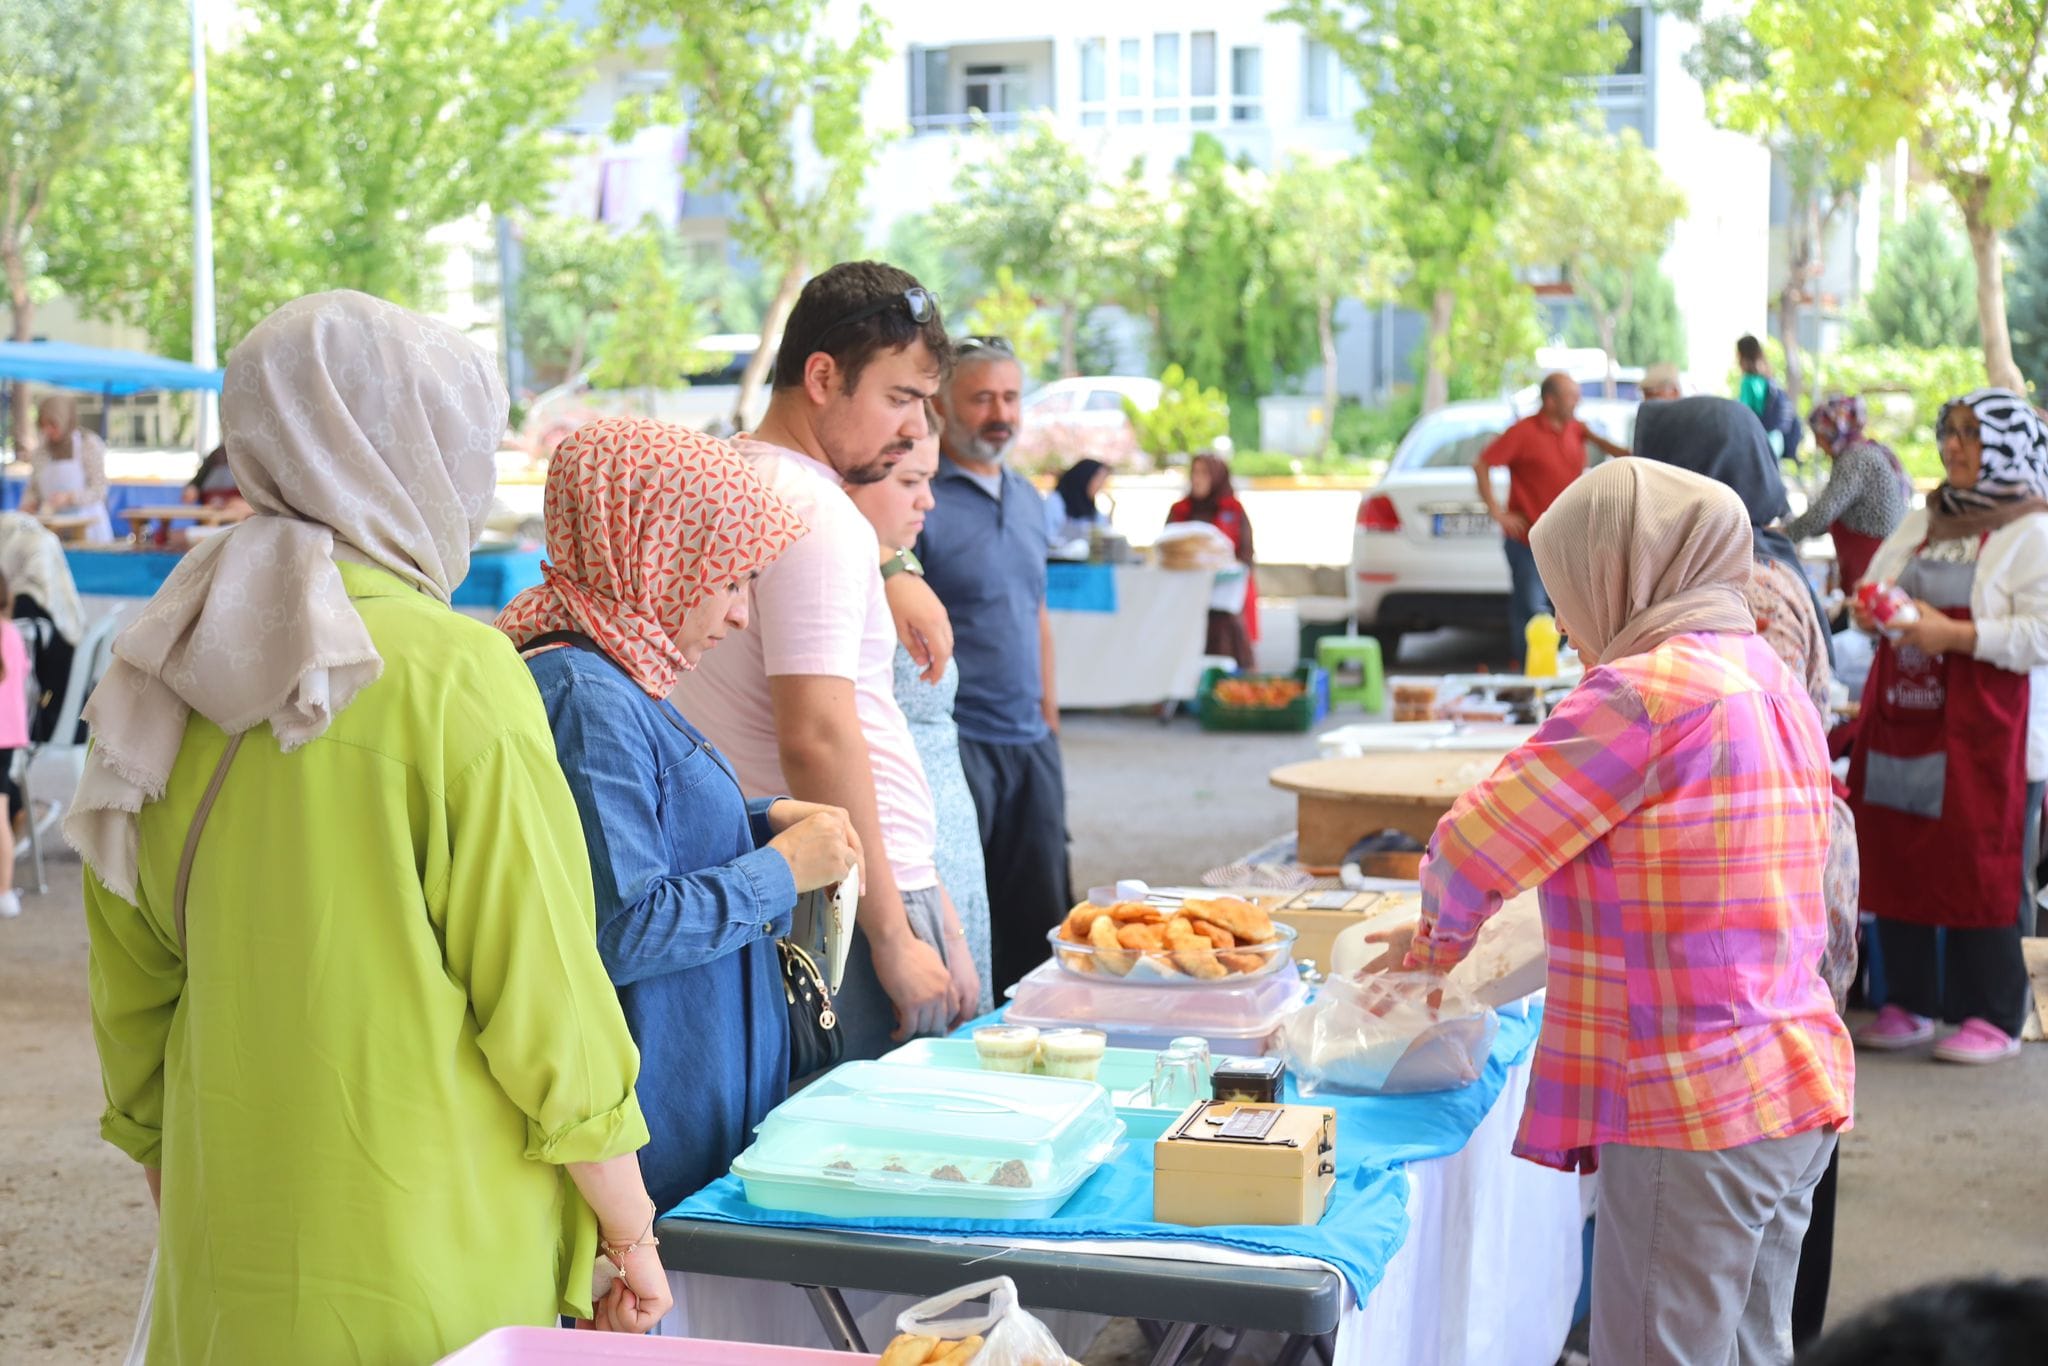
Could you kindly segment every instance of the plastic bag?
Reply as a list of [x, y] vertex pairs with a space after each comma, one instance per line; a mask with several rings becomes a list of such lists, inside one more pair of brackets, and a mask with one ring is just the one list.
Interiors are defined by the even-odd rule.
[[[971, 1285], [916, 1304], [899, 1315], [896, 1324], [900, 1336], [892, 1349], [905, 1338], [936, 1339], [943, 1345], [978, 1337], [982, 1339], [979, 1350], [967, 1360], [970, 1366], [1069, 1366], [1069, 1358], [1052, 1333], [1041, 1322], [1019, 1307], [1015, 1282], [1006, 1276]], [[964, 1306], [985, 1298], [989, 1301], [985, 1312], [949, 1317]], [[886, 1352], [883, 1360], [894, 1364]], [[943, 1359], [944, 1347], [936, 1349]]]
[[1493, 1013], [1460, 988], [1433, 974], [1383, 973], [1361, 978], [1334, 976], [1325, 982], [1314, 1000], [1289, 1017], [1282, 1029], [1282, 1050], [1304, 1096], [1323, 1091], [1358, 1094], [1402, 1094], [1456, 1089], [1478, 1078], [1489, 1055], [1497, 1025]]

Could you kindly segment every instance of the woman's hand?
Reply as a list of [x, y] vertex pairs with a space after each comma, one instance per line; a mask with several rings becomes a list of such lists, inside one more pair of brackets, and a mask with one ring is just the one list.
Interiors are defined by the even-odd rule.
[[975, 1017], [979, 1007], [981, 983], [969, 944], [964, 934], [955, 930], [948, 933], [944, 947], [944, 957], [951, 982], [949, 1005], [951, 1016], [950, 1027], [955, 1028]]
[[885, 591], [901, 644], [920, 668], [920, 676], [928, 683], [937, 684], [954, 653], [954, 639], [949, 615], [938, 597], [921, 576], [906, 572], [897, 574], [885, 581]]
[[[799, 893], [837, 885], [860, 864], [861, 854], [858, 837], [846, 812], [838, 808], [814, 806], [770, 841], [768, 848], [775, 850], [787, 862]], [[770, 808], [771, 822], [777, 808]]]
[[1848, 599], [1850, 620], [1857, 629], [1866, 633], [1876, 633], [1878, 628], [1874, 616], [1866, 605], [1852, 592]]
[[1940, 610], [1923, 601], [1915, 600], [1914, 605], [1919, 611], [1918, 620], [1896, 628], [1896, 644], [1913, 647], [1930, 656], [1954, 653], [1964, 655], [1975, 654], [1976, 632], [1973, 624], [1948, 617]]
[[858, 878], [858, 885], [864, 887], [867, 883], [864, 851], [857, 828], [852, 823], [850, 817], [842, 808], [784, 798], [770, 805], [766, 818], [770, 829], [776, 836], [786, 832], [812, 815], [827, 813], [843, 818], [846, 822], [846, 833], [853, 846], [855, 857], [854, 870]]
[[642, 1335], [654, 1327], [673, 1305], [667, 1278], [655, 1246], [632, 1246], [623, 1256], [622, 1274], [595, 1307], [595, 1325], [602, 1331]]

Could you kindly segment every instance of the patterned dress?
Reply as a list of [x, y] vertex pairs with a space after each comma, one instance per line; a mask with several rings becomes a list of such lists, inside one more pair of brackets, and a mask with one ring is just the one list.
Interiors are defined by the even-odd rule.
[[958, 732], [953, 715], [958, 683], [957, 662], [949, 662], [938, 684], [926, 683], [908, 652], [899, 644], [894, 657], [894, 695], [904, 715], [934, 799], [937, 815], [936, 867], [953, 902], [974, 959], [981, 986], [980, 1013], [993, 1009], [989, 902], [982, 845], [975, 805], [961, 764]]

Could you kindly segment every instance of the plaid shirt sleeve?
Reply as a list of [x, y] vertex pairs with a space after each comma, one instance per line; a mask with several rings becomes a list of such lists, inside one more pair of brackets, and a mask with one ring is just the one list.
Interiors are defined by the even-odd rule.
[[1631, 685], [1616, 671], [1596, 669], [1574, 690], [1530, 740], [1504, 760], [1494, 773], [1459, 799], [1436, 828], [1421, 873], [1423, 916], [1407, 962], [1411, 969], [1445, 974], [1465, 957], [1484, 923], [1508, 899], [1545, 881], [1602, 838], [1641, 803], [1649, 759], [1651, 728], [1643, 703]]

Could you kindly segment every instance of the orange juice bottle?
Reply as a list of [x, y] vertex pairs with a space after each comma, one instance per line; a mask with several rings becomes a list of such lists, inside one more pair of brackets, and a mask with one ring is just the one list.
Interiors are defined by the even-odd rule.
[[1558, 676], [1561, 637], [1554, 617], [1546, 613], [1533, 617], [1525, 629], [1525, 674], [1530, 677], [1549, 678]]

